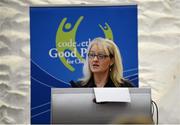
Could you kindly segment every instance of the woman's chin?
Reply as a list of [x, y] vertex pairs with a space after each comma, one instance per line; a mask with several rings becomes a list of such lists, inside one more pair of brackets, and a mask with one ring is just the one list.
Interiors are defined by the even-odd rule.
[[98, 73], [102, 71], [95, 69], [94, 69], [91, 71], [94, 73]]

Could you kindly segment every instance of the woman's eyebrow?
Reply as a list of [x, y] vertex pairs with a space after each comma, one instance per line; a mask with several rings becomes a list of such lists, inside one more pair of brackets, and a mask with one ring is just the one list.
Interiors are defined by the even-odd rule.
[[104, 51], [99, 51], [96, 53], [101, 54], [106, 54], [106, 52]]
[[88, 53], [93, 53], [102, 54], [106, 54], [106, 52], [104, 51], [97, 51], [99, 52], [95, 51], [91, 51]]
[[98, 53], [102, 54], [106, 54], [106, 52], [104, 51], [99, 51]]
[[95, 51], [89, 51], [90, 53], [93, 52], [97, 52]]

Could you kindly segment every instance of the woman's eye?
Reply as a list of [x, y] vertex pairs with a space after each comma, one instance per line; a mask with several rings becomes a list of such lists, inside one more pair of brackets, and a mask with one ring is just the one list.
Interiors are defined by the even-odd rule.
[[94, 55], [96, 54], [91, 54], [92, 57], [96, 56]]
[[89, 54], [89, 57], [94, 57], [96, 55], [94, 54]]
[[98, 55], [98, 57], [102, 59], [103, 57], [104, 59], [104, 55]]

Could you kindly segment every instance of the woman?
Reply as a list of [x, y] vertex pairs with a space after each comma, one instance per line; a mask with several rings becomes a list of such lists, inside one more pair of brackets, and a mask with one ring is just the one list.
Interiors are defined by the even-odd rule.
[[107, 39], [101, 38], [96, 38], [90, 42], [88, 49], [88, 56], [86, 56], [86, 60], [83, 67], [83, 73], [84, 77], [78, 80], [80, 81], [77, 82], [70, 81], [72, 87], [133, 87], [132, 83], [124, 79], [123, 78], [123, 69], [122, 62], [119, 50], [115, 43], [112, 41]]

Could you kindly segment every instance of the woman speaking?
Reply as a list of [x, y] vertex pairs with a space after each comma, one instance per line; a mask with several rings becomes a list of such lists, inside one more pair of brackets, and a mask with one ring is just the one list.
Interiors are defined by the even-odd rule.
[[87, 53], [86, 60], [83, 67], [83, 77], [78, 80], [77, 82], [71, 81], [70, 82], [73, 88], [74, 87], [134, 87], [134, 85], [128, 81], [123, 78], [123, 69], [120, 51], [119, 50], [116, 44], [112, 41], [108, 39], [100, 38], [95, 38], [95, 39], [91, 41], [88, 47], [88, 51]]

